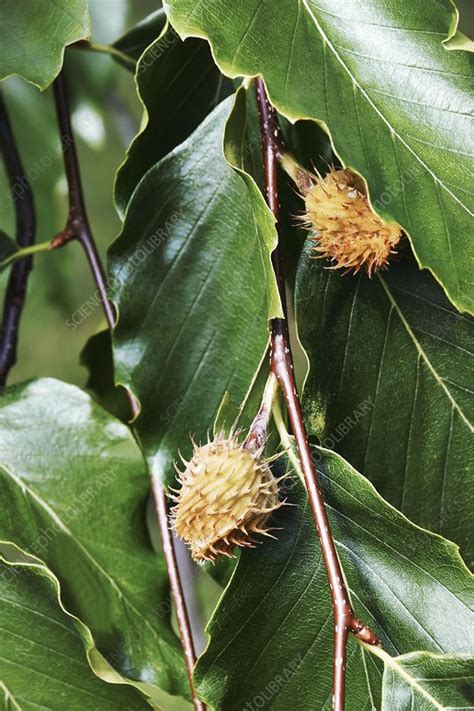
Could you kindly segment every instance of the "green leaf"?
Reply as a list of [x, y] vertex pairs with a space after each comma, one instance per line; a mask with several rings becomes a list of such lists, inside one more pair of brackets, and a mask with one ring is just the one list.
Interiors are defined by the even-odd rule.
[[367, 180], [373, 205], [384, 218], [400, 223], [409, 234], [420, 266], [429, 268], [441, 282], [454, 304], [461, 310], [474, 310], [474, 299], [471, 280], [473, 245], [470, 234], [474, 198], [468, 186], [474, 141], [469, 123], [473, 54], [462, 51], [447, 51], [441, 42], [456, 31], [457, 13], [450, 0], [437, 0], [433, 3], [414, 3], [410, 0], [349, 0], [342, 5], [340, 0], [287, 0], [276, 3], [271, 0], [250, 0], [236, 7], [234, 0], [166, 0], [164, 4], [172, 23], [182, 37], [197, 36], [209, 38], [219, 66], [229, 77], [263, 75], [272, 101], [281, 113], [291, 119], [309, 118], [326, 123], [337, 153], [345, 165], [359, 171]]
[[9, 711], [25, 711], [34, 707], [62, 711], [66, 708], [77, 711], [92, 707], [98, 711], [133, 710], [149, 710], [150, 706], [133, 688], [115, 683], [106, 683], [95, 676], [87, 662], [84, 647], [92, 648], [92, 639], [88, 630], [64, 610], [60, 600], [60, 592], [57, 580], [44, 566], [33, 564], [10, 564], [0, 559], [0, 615], [2, 622], [2, 655], [0, 659], [0, 697], [3, 701], [3, 707]]
[[444, 42], [444, 47], [448, 50], [464, 50], [472, 52], [474, 51], [474, 41], [470, 39], [460, 31], [456, 31], [448, 40]]
[[474, 701], [474, 662], [472, 658], [438, 655], [423, 653], [414, 653], [395, 658], [385, 659], [386, 663], [383, 681], [383, 704], [388, 709], [397, 709], [397, 711], [434, 711], [461, 709], [472, 709]]
[[6, 389], [0, 400], [0, 485], [3, 500], [9, 502], [0, 512], [0, 539], [11, 542], [45, 562], [60, 581], [65, 607], [90, 627], [98, 649], [120, 673], [150, 690], [157, 686], [171, 693], [187, 692], [186, 676], [177, 639], [171, 629], [165, 564], [152, 550], [145, 524], [146, 505], [149, 487], [141, 454], [128, 428], [103, 410], [87, 395], [75, 387], [50, 379], [42, 379]]
[[[136, 62], [147, 47], [153, 43], [161, 34], [166, 24], [166, 15], [163, 9], [161, 8], [144, 18], [128, 31], [113, 44], [114, 47]], [[131, 69], [130, 64], [123, 64], [126, 68]]]
[[[79, 129], [78, 120], [80, 116], [85, 125], [85, 117], [100, 122], [104, 118], [107, 123], [112, 123], [117, 117], [115, 112], [107, 112], [105, 98], [117, 91], [118, 75], [115, 64], [106, 53], [114, 51], [109, 44], [125, 31], [130, 8], [129, 0], [113, 0], [112, 4], [107, 0], [88, 0], [91, 28], [90, 42], [93, 48], [101, 53], [85, 49], [66, 52], [64, 67], [68, 83], [69, 102], [73, 115], [73, 128], [77, 130], [76, 137], [82, 133], [81, 138], [85, 137], [84, 132]], [[133, 70], [134, 62], [124, 57], [124, 65]], [[107, 197], [111, 193], [108, 185]], [[108, 127], [104, 126], [106, 133]], [[109, 134], [109, 140], [113, 140]]]
[[98, 331], [89, 338], [81, 353], [80, 360], [81, 364], [89, 370], [89, 376], [85, 387], [107, 411], [125, 423], [131, 419], [131, 406], [125, 390], [115, 385], [111, 335], [109, 329]]
[[306, 417], [310, 431], [327, 447], [334, 448], [367, 476], [387, 500], [420, 525], [440, 533], [460, 544], [468, 562], [474, 564], [474, 534], [468, 523], [474, 502], [469, 477], [474, 409], [471, 394], [473, 325], [471, 317], [458, 315], [430, 274], [420, 272], [409, 258], [403, 257], [379, 278], [370, 279], [365, 275], [344, 277], [324, 268], [322, 262], [313, 258], [311, 244], [307, 243], [300, 262], [297, 281], [296, 306], [299, 335], [311, 363], [304, 396]]
[[[297, 711], [329, 710], [331, 706], [331, 685], [333, 646], [332, 611], [326, 574], [306, 493], [298, 478], [286, 483], [285, 495], [295, 506], [280, 508], [275, 517], [278, 541], [266, 541], [252, 551], [243, 550], [233, 577], [209, 625], [210, 644], [198, 663], [196, 674], [197, 688], [205, 701], [219, 711], [265, 707], [280, 711], [291, 708]], [[474, 596], [472, 578], [462, 562], [455, 545], [414, 525], [381, 498], [371, 484], [335, 453], [318, 448], [314, 453], [332, 530], [356, 612], [378, 634], [385, 652], [394, 656], [420, 650], [436, 653], [461, 654], [469, 652], [470, 643], [466, 631], [471, 623], [470, 605]], [[349, 643], [347, 709], [351, 711], [380, 708], [382, 671], [379, 659], [352, 637]]]
[[276, 245], [276, 235], [273, 218], [252, 175], [247, 172], [245, 159], [249, 140], [255, 141], [255, 133], [250, 132], [247, 117], [248, 108], [247, 97], [247, 91], [241, 87], [236, 94], [233, 109], [225, 130], [224, 139], [224, 154], [227, 161], [240, 175], [248, 188], [248, 192], [251, 198], [255, 225], [262, 226], [260, 245], [260, 260], [265, 273], [268, 292], [268, 318], [283, 317], [281, 305], [273, 269], [269, 256]]
[[87, 39], [90, 34], [90, 23], [88, 11], [87, 0], [44, 0], [40, 3], [22, 3], [15, 0], [2, 0], [0, 7], [0, 43], [2, 50], [0, 61], [0, 79], [16, 74], [43, 90], [57, 77], [62, 65], [65, 46], [82, 39]]
[[207, 43], [197, 39], [192, 39], [182, 42], [174, 31], [167, 25], [159, 36], [141, 57], [136, 70], [136, 81], [138, 94], [144, 106], [144, 127], [133, 141], [127, 153], [127, 158], [118, 171], [115, 192], [117, 206], [123, 215], [133, 192], [140, 180], [150, 167], [190, 135], [199, 124], [231, 89], [230, 82], [224, 78], [214, 63]]
[[[257, 372], [268, 343], [268, 318], [279, 311], [273, 274], [269, 278], [270, 252], [277, 238], [273, 221], [255, 184], [228, 165], [221, 151], [226, 119], [232, 103], [230, 98], [217, 107], [189, 139], [148, 171], [140, 183], [129, 204], [122, 233], [110, 251], [111, 276], [115, 287], [114, 299], [119, 316], [113, 339], [117, 381], [131, 390], [143, 407], [135, 427], [146, 453], [152, 473], [160, 479], [173, 477], [173, 462], [180, 448], [184, 456], [191, 450], [190, 432], [199, 440], [209, 431], [223, 396], [227, 390], [234, 402], [241, 402]], [[242, 115], [237, 109], [225, 135], [238, 131], [234, 124]]]

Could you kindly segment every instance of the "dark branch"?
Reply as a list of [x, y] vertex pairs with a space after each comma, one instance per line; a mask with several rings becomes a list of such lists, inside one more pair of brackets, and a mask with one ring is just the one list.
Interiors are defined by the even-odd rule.
[[[33, 195], [30, 184], [25, 174], [15, 140], [1, 90], [0, 91], [0, 146], [7, 176], [12, 200], [14, 206], [16, 225], [16, 241], [19, 247], [28, 247], [34, 243], [36, 224], [35, 212]], [[28, 277], [32, 267], [32, 257], [25, 257], [12, 266], [5, 293], [0, 340], [0, 385], [5, 386], [10, 369], [16, 364], [20, 322], [26, 294]]]
[[[109, 327], [113, 331], [116, 319], [115, 310], [108, 297], [105, 274], [88, 221], [83, 194], [76, 148], [71, 124], [66, 85], [63, 70], [54, 83], [54, 93], [69, 192], [69, 212], [65, 229], [55, 237], [52, 243], [53, 248], [61, 247], [75, 238], [80, 242], [86, 253], [94, 280], [100, 295]], [[205, 707], [196, 695], [193, 682], [193, 673], [196, 660], [191, 630], [184, 597], [174, 548], [174, 544], [169, 525], [166, 494], [161, 486], [153, 482], [152, 486], [156, 512], [158, 517], [164, 555], [186, 663], [195, 711], [205, 711]], [[138, 408], [134, 398], [130, 396], [130, 407], [134, 417], [138, 415]]]
[[[362, 640], [370, 644], [378, 644], [377, 638], [373, 632], [358, 620], [353, 611], [332, 535], [306, 432], [294, 376], [290, 341], [286, 319], [274, 319], [271, 324], [271, 349], [270, 366], [282, 389], [292, 430], [296, 443], [303, 474], [329, 581], [334, 615], [333, 707], [335, 711], [344, 711], [346, 656], [347, 634], [351, 631]], [[279, 130], [275, 111], [269, 102], [263, 81], [259, 79], [256, 86], [261, 129], [265, 182], [265, 197], [270, 208], [278, 223], [279, 213], [278, 188], [278, 157], [280, 149]], [[285, 282], [280, 247], [273, 252], [272, 258], [280, 295], [285, 311]]]
[[71, 123], [66, 83], [63, 70], [54, 82], [54, 93], [59, 127], [69, 194], [69, 211], [66, 225], [63, 231], [52, 240], [52, 248], [59, 248], [74, 239], [78, 240], [86, 253], [94, 280], [97, 286], [109, 328], [113, 329], [115, 322], [115, 312], [112, 304], [108, 298], [105, 274], [89, 224], [84, 201], [75, 141]]

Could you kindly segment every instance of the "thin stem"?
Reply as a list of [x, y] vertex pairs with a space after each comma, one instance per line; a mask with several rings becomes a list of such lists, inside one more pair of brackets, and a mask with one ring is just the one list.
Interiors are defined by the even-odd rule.
[[111, 303], [108, 299], [105, 274], [95, 242], [89, 224], [83, 194], [76, 147], [74, 136], [72, 129], [64, 70], [62, 71], [54, 82], [54, 92], [58, 122], [61, 135], [65, 169], [69, 193], [69, 211], [65, 229], [52, 240], [52, 249], [61, 247], [75, 238], [80, 242], [87, 256], [93, 277], [96, 284], [108, 324], [112, 331], [115, 324], [115, 312]]
[[12, 264], [31, 255], [46, 251], [51, 251], [51, 242], [40, 242], [42, 243], [35, 244], [28, 247], [25, 247], [14, 252], [0, 262], [0, 272], [6, 268]]
[[109, 55], [115, 57], [121, 61], [127, 64], [133, 68], [136, 66], [136, 62], [130, 57], [126, 54], [111, 45], [92, 42], [90, 42], [87, 48], [92, 51]]
[[[58, 120], [62, 141], [66, 175], [69, 191], [69, 212], [65, 228], [52, 241], [52, 248], [59, 248], [75, 238], [79, 240], [86, 253], [94, 280], [101, 298], [104, 311], [110, 330], [114, 330], [116, 319], [115, 311], [108, 297], [105, 274], [88, 221], [83, 194], [76, 148], [71, 124], [65, 79], [63, 70], [55, 81], [54, 90]], [[169, 526], [166, 494], [161, 486], [152, 482], [152, 487], [161, 535], [164, 558], [167, 568], [187, 668], [195, 711], [204, 711], [205, 707], [196, 695], [193, 682], [193, 672], [196, 660], [190, 625], [180, 579], [180, 573], [177, 564], [173, 541]], [[131, 410], [134, 418], [140, 413], [135, 398], [129, 396]]]
[[162, 548], [167, 565], [170, 585], [181, 639], [189, 678], [195, 711], [205, 711], [205, 705], [197, 697], [193, 680], [193, 675], [196, 659], [194, 644], [189, 617], [178, 567], [173, 537], [169, 523], [168, 504], [165, 492], [161, 484], [152, 477], [152, 489], [154, 502], [159, 524]]
[[[15, 140], [1, 90], [0, 91], [0, 145], [15, 212], [16, 226], [16, 241], [19, 247], [23, 248], [31, 246], [34, 241], [36, 226], [36, 220], [33, 195], [30, 184], [25, 174]], [[5, 385], [9, 372], [16, 362], [20, 322], [25, 300], [29, 274], [32, 268], [32, 260], [31, 255], [13, 266], [7, 284], [4, 301], [0, 339], [0, 387]]]
[[131, 70], [136, 67], [136, 61], [131, 57], [115, 47], [111, 45], [87, 41], [88, 40], [81, 40], [71, 45], [74, 48], [83, 49], [115, 57], [122, 62], [130, 66]]
[[[307, 436], [294, 376], [290, 339], [286, 319], [274, 319], [271, 323], [271, 344], [270, 367], [279, 382], [284, 397], [306, 487], [329, 581], [334, 617], [333, 711], [343, 711], [345, 704], [346, 643], [349, 630], [368, 644], [378, 644], [377, 638], [371, 630], [358, 620], [353, 611], [335, 546]], [[279, 212], [278, 187], [278, 159], [280, 148], [279, 129], [275, 112], [268, 99], [263, 81], [258, 78], [256, 86], [261, 132], [265, 182], [265, 198], [278, 224]], [[283, 307], [286, 312], [284, 275], [280, 247], [271, 254]]]
[[300, 467], [300, 462], [295, 452], [291, 438], [287, 430], [283, 417], [281, 406], [278, 398], [276, 398], [273, 404], [272, 411], [273, 419], [282, 445], [285, 453], [288, 457], [290, 463], [292, 464], [296, 474], [300, 477], [301, 480], [304, 484], [304, 476]]

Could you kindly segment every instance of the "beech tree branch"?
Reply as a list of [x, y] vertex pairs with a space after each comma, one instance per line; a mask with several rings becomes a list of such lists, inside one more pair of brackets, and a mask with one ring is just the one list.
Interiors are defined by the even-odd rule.
[[[274, 319], [271, 323], [271, 345], [270, 368], [275, 375], [282, 390], [298, 452], [301, 466], [329, 581], [334, 618], [333, 711], [343, 711], [345, 704], [345, 679], [347, 638], [350, 631], [367, 644], [379, 644], [376, 635], [357, 618], [353, 610], [334, 542], [309, 444], [295, 381], [288, 328], [286, 319]], [[279, 216], [278, 163], [281, 147], [281, 142], [276, 113], [268, 99], [263, 80], [257, 78], [256, 89], [261, 131], [266, 201], [278, 223]], [[286, 308], [284, 274], [280, 249], [278, 245], [272, 255], [273, 265], [285, 314]]]
[[112, 304], [108, 298], [105, 273], [100, 258], [89, 224], [84, 200], [75, 141], [72, 129], [66, 83], [63, 69], [55, 81], [53, 86], [59, 127], [69, 194], [69, 210], [65, 228], [52, 239], [51, 249], [62, 247], [70, 241], [76, 239], [80, 242], [87, 256], [93, 277], [97, 287], [108, 324], [112, 331], [115, 324], [115, 312]]
[[[51, 242], [52, 249], [60, 247], [77, 238], [87, 255], [93, 277], [99, 293], [104, 311], [110, 330], [114, 331], [116, 316], [114, 308], [108, 297], [105, 272], [89, 224], [84, 200], [74, 135], [72, 129], [64, 69], [54, 82], [54, 93], [64, 159], [69, 195], [69, 211], [65, 228]], [[196, 658], [190, 624], [177, 563], [172, 534], [170, 529], [167, 498], [163, 487], [152, 479], [152, 492], [161, 535], [162, 547], [170, 584], [194, 705], [195, 711], [205, 711], [205, 705], [197, 698], [193, 681], [193, 674]], [[138, 415], [138, 406], [131, 395], [129, 399], [133, 416]]]
[[194, 685], [193, 674], [196, 661], [196, 657], [190, 622], [176, 557], [173, 536], [169, 523], [168, 504], [166, 493], [161, 485], [152, 477], [152, 489], [155, 507], [157, 513], [163, 551], [168, 571], [169, 580], [183, 649], [195, 711], [205, 711], [206, 705], [198, 699]]
[[[33, 195], [31, 186], [25, 174], [1, 90], [0, 91], [0, 146], [10, 190], [12, 202], [14, 206], [16, 225], [16, 242], [20, 248], [30, 247], [34, 242], [36, 226], [36, 219]], [[20, 322], [25, 299], [29, 274], [32, 268], [32, 256], [21, 259], [12, 267], [7, 284], [4, 301], [0, 339], [0, 387], [5, 385], [9, 372], [16, 362]]]

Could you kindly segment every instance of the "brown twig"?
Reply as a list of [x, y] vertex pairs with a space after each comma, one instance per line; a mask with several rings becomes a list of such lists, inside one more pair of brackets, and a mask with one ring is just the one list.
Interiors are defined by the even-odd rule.
[[[376, 635], [356, 617], [352, 607], [341, 566], [338, 558], [309, 444], [295, 381], [288, 328], [286, 319], [274, 319], [271, 324], [271, 347], [270, 366], [282, 389], [296, 445], [329, 581], [334, 617], [333, 710], [340, 711], [344, 710], [346, 655], [347, 636], [350, 631], [363, 641], [370, 644], [379, 644]], [[279, 129], [275, 112], [268, 99], [263, 80], [258, 79], [256, 85], [261, 130], [266, 200], [278, 224], [279, 213], [278, 190], [278, 157], [280, 152]], [[278, 246], [271, 255], [281, 298], [286, 311], [284, 274], [280, 250]]]
[[[19, 247], [28, 247], [34, 243], [36, 220], [32, 189], [24, 171], [1, 90], [0, 91], [0, 145], [15, 212], [16, 228], [16, 241]], [[28, 277], [32, 267], [32, 257], [25, 257], [12, 266], [5, 293], [0, 340], [0, 387], [5, 385], [9, 372], [16, 362], [20, 322], [26, 294]]]
[[[101, 298], [104, 311], [110, 330], [114, 330], [116, 319], [115, 310], [108, 297], [106, 277], [88, 220], [83, 194], [76, 148], [71, 124], [67, 89], [63, 70], [54, 82], [54, 93], [59, 127], [61, 135], [66, 175], [69, 193], [69, 211], [65, 229], [52, 240], [52, 248], [61, 247], [76, 238], [85, 250], [94, 280]], [[161, 486], [152, 482], [152, 489], [161, 535], [163, 553], [168, 573], [170, 584], [194, 705], [195, 711], [205, 711], [205, 707], [196, 695], [193, 682], [193, 673], [196, 660], [191, 630], [171, 533], [169, 525], [167, 499], [165, 492]], [[138, 407], [133, 397], [129, 396], [131, 410], [134, 417], [138, 415]]]
[[113, 306], [108, 298], [105, 274], [89, 224], [85, 207], [74, 135], [72, 129], [66, 83], [63, 69], [54, 83], [54, 92], [57, 116], [60, 131], [69, 196], [69, 210], [66, 225], [63, 231], [54, 237], [51, 244], [52, 249], [63, 246], [73, 239], [77, 239], [81, 244], [87, 256], [93, 277], [99, 293], [109, 327], [113, 329], [115, 322], [115, 314]]
[[187, 608], [177, 562], [173, 537], [169, 523], [168, 504], [165, 492], [161, 485], [152, 477], [152, 489], [155, 507], [157, 513], [160, 531], [162, 547], [168, 570], [169, 580], [173, 598], [176, 615], [185, 658], [195, 711], [205, 711], [205, 705], [198, 699], [194, 685], [193, 674], [196, 661], [195, 650]]

